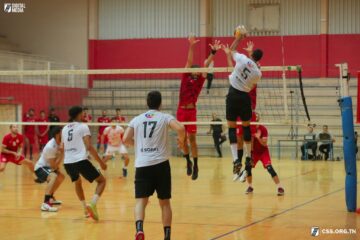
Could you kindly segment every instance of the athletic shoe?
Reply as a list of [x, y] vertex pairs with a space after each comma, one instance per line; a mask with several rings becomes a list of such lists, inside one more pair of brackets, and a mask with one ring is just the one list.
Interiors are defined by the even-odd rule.
[[62, 203], [62, 201], [58, 200], [57, 201], [54, 197], [50, 199], [50, 203], [53, 205], [61, 205]]
[[135, 236], [135, 240], [144, 240], [145, 239], [144, 232], [140, 231], [138, 231]]
[[89, 218], [90, 216], [90, 215], [87, 210], [86, 208], [84, 211], [84, 216], [85, 218]]
[[247, 171], [245, 170], [243, 170], [240, 174], [239, 181], [241, 182], [245, 182], [248, 175]]
[[240, 176], [240, 172], [242, 167], [242, 165], [240, 161], [240, 160], [237, 159], [233, 164], [233, 171], [234, 175], [233, 177], [233, 181], [237, 181], [238, 180]]
[[91, 203], [87, 205], [87, 210], [91, 218], [92, 218], [96, 221], [99, 221], [99, 217], [97, 211], [96, 205], [95, 205]]
[[249, 194], [254, 192], [253, 191], [254, 189], [250, 186], [249, 186], [246, 191], [245, 194]]
[[42, 184], [44, 182], [42, 181], [38, 178], [33, 180], [35, 181], [33, 182], [40, 184]]
[[190, 176], [192, 175], [192, 165], [193, 165], [191, 161], [187, 162], [187, 175]]
[[124, 177], [126, 178], [128, 173], [127, 171], [128, 170], [123, 168], [122, 170], [123, 176]]
[[52, 207], [50, 203], [42, 203], [41, 207], [41, 211], [53, 212], [57, 212], [59, 210], [55, 207]]
[[199, 171], [197, 166], [194, 166], [192, 174], [192, 180], [196, 180], [198, 177], [198, 171]]
[[279, 196], [283, 196], [284, 194], [284, 190], [281, 186], [280, 188], [279, 186], [277, 194]]

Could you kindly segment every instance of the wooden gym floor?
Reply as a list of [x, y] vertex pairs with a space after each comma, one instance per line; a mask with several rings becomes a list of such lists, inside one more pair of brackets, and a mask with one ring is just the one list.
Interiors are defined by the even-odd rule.
[[[310, 234], [311, 227], [330, 228], [357, 228], [357, 234], [349, 235], [321, 235], [317, 239], [360, 239], [360, 214], [346, 213], [344, 195], [344, 162], [277, 160], [273, 161], [274, 168], [278, 173], [286, 194], [280, 198], [276, 194], [276, 187], [260, 163], [254, 171], [254, 194], [244, 195], [246, 185], [238, 182], [232, 182], [232, 166], [230, 158], [200, 158], [199, 180], [193, 181], [185, 175], [184, 160], [179, 158], [171, 158], [173, 187], [173, 197], [172, 201], [173, 213], [172, 239], [181, 240], [214, 239], [243, 240], [314, 239]], [[68, 176], [55, 197], [63, 201], [63, 205], [58, 213], [42, 213], [39, 208], [43, 198], [44, 185], [35, 184], [27, 169], [9, 164], [4, 174], [0, 175], [0, 240], [15, 239], [99, 239], [106, 240], [117, 239], [124, 240], [133, 239], [134, 233], [133, 163], [131, 161], [128, 180], [119, 178], [122, 164], [119, 160], [109, 162], [106, 174], [108, 184], [103, 196], [99, 201], [98, 208], [101, 220], [97, 223], [90, 219], [83, 219], [83, 211]], [[147, 209], [144, 227], [146, 240], [163, 240], [163, 232], [157, 200], [153, 196]], [[83, 186], [90, 201], [95, 186], [87, 183]]]

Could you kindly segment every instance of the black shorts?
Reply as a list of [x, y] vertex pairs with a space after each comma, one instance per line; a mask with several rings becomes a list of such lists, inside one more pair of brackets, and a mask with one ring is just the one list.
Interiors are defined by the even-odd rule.
[[163, 200], [171, 198], [171, 175], [170, 164], [168, 160], [167, 161], [154, 165], [146, 167], [142, 167], [136, 168], [135, 179], [135, 198], [146, 198], [152, 196], [156, 189], [158, 198]]
[[39, 183], [43, 183], [46, 182], [48, 177], [52, 171], [50, 167], [42, 167], [38, 168], [35, 172], [36, 177], [37, 175], [38, 181]]
[[80, 175], [85, 178], [85, 179], [91, 183], [101, 175], [99, 171], [94, 167], [90, 161], [86, 159], [87, 160], [82, 160], [78, 162], [68, 164], [64, 164], [65, 169], [67, 173], [70, 177], [72, 181], [73, 182], [78, 180]]
[[240, 91], [230, 86], [228, 94], [226, 98], [226, 119], [229, 121], [237, 121], [237, 118], [240, 117], [242, 121], [250, 121], [252, 116], [251, 99], [249, 95], [249, 93]]

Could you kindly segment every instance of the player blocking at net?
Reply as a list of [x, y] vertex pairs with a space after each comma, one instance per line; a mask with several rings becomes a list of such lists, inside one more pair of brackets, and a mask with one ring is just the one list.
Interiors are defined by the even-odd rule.
[[172, 212], [170, 203], [171, 195], [171, 173], [169, 160], [170, 154], [169, 150], [170, 146], [170, 140], [168, 130], [170, 128], [178, 133], [178, 143], [180, 148], [183, 148], [185, 139], [185, 127], [172, 116], [160, 111], [162, 99], [160, 91], [153, 91], [148, 93], [147, 98], [148, 111], [137, 116], [130, 122], [123, 139], [126, 144], [135, 145], [135, 166], [136, 170], [135, 177], [135, 194], [136, 202], [135, 209], [136, 231], [135, 240], [145, 240], [143, 226], [145, 215], [145, 209], [148, 203], [149, 198], [156, 190], [159, 202], [162, 213], [162, 221], [164, 229], [164, 240], [170, 240], [172, 217]]
[[[127, 149], [122, 140], [123, 134], [124, 134], [124, 130], [121, 126], [111, 125], [113, 126], [108, 126], [104, 131], [101, 137], [101, 149], [100, 147], [101, 152], [104, 152], [105, 147], [104, 145], [104, 141], [106, 137], [108, 140], [108, 145], [105, 152], [103, 160], [105, 163], [112, 158], [114, 154], [119, 153], [124, 161], [124, 164], [122, 170], [123, 177], [127, 177], [127, 167], [129, 163], [129, 157]], [[120, 121], [118, 117], [114, 117], [111, 119], [112, 123], [119, 123]]]
[[9, 162], [13, 163], [17, 165], [24, 165], [28, 167], [31, 172], [34, 172], [34, 165], [32, 161], [28, 159], [27, 159], [22, 155], [22, 151], [24, 143], [24, 139], [23, 135], [19, 134], [17, 125], [10, 125], [10, 133], [4, 136], [2, 142], [0, 156], [0, 173], [4, 171], [5, 171], [6, 166]]
[[[230, 47], [231, 57], [236, 63], [233, 71], [229, 77], [230, 85], [227, 97], [226, 98], [226, 116], [228, 124], [229, 139], [233, 158], [233, 171], [235, 175], [234, 180], [241, 178], [246, 178], [248, 169], [251, 168], [251, 159], [252, 139], [250, 126], [250, 122], [252, 115], [251, 97], [249, 93], [259, 81], [262, 75], [257, 63], [262, 58], [263, 52], [259, 49], [255, 49], [249, 58], [243, 54], [238, 53], [236, 50], [239, 44], [246, 36], [247, 32], [244, 26], [238, 26], [235, 31], [235, 38]], [[242, 120], [243, 138], [246, 148], [245, 157], [246, 155], [245, 170], [240, 173], [242, 165], [238, 155], [237, 137], [236, 130], [237, 127], [236, 122], [239, 116]]]
[[[99, 164], [102, 169], [106, 170], [107, 166], [100, 158], [97, 152], [91, 143], [91, 135], [89, 127], [84, 123], [82, 123], [83, 113], [82, 107], [76, 106], [69, 109], [69, 115], [70, 119], [68, 124], [63, 128], [61, 137], [64, 151], [64, 166], [67, 173], [75, 184], [75, 191], [84, 208], [85, 213], [85, 217], [91, 216], [90, 217], [97, 221], [99, 220], [96, 205], [106, 186], [106, 179], [93, 165], [88, 159], [88, 151]], [[82, 185], [82, 181], [80, 175], [90, 182], [96, 181], [97, 183], [96, 190], [91, 202], [87, 205], [85, 201], [85, 197]]]
[[[197, 111], [196, 104], [202, 88], [204, 84], [206, 76], [206, 73], [192, 72], [194, 73], [184, 73], [182, 76], [180, 88], [179, 101], [177, 113], [177, 120], [181, 122], [197, 122]], [[196, 124], [192, 124], [188, 125], [185, 125], [186, 132], [186, 136], [185, 145], [183, 153], [185, 158], [187, 162], [187, 175], [192, 176], [192, 180], [196, 180], [198, 177], [198, 173], [199, 169], [198, 164], [198, 151], [196, 139], [197, 128]], [[190, 36], [188, 40], [189, 42], [189, 48], [187, 60], [185, 68], [198, 68], [201, 66], [193, 64], [194, 49], [195, 45], [201, 40], [196, 40], [194, 36]], [[221, 48], [220, 41], [216, 40], [213, 45], [210, 44], [211, 51], [208, 57], [204, 63], [204, 67], [209, 67], [210, 63], [212, 62], [217, 51]], [[190, 150], [186, 140], [189, 140], [190, 144], [191, 152], [194, 163], [190, 159]]]
[[55, 191], [57, 190], [62, 183], [64, 179], [64, 175], [60, 172], [59, 167], [62, 162], [63, 158], [63, 149], [61, 149], [61, 132], [62, 128], [56, 125], [52, 130], [52, 135], [53, 137], [44, 147], [40, 157], [36, 164], [34, 169], [35, 173], [38, 178], [37, 181], [40, 183], [48, 182], [45, 191], [44, 201], [41, 206], [41, 211], [55, 212], [59, 210], [55, 207], [52, 205], [60, 205], [62, 201], [57, 201], [54, 196]]

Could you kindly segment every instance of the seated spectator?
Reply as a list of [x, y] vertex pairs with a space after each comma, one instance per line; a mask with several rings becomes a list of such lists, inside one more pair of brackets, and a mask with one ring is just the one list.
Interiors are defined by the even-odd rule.
[[333, 150], [333, 144], [335, 141], [331, 133], [329, 133], [327, 125], [323, 125], [323, 130], [322, 132], [318, 134], [317, 139], [320, 143], [319, 147], [319, 151], [325, 155], [325, 160], [328, 160], [330, 152]]
[[[301, 159], [303, 160], [308, 159], [312, 159], [314, 160], [316, 159], [317, 143], [316, 138], [316, 134], [314, 133], [314, 129], [312, 126], [308, 126], [308, 133], [304, 135], [304, 142], [302, 146], [301, 144], [301, 152], [302, 154]], [[312, 155], [310, 154], [307, 155], [307, 159], [306, 157], [306, 151], [309, 149], [313, 150], [312, 151]]]

